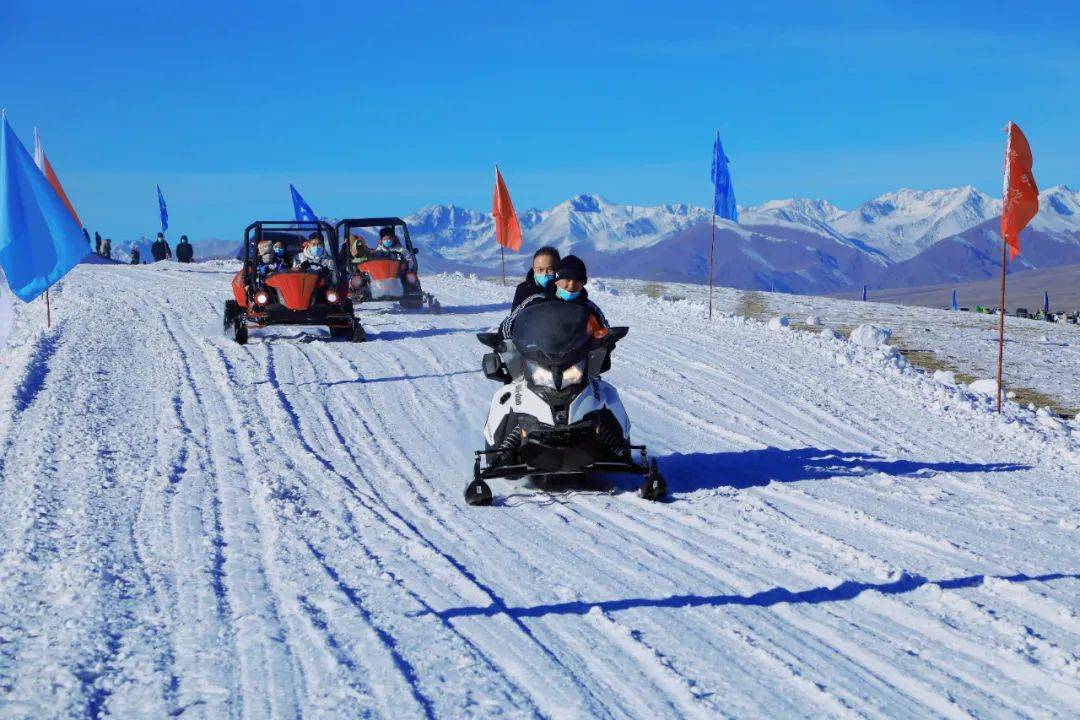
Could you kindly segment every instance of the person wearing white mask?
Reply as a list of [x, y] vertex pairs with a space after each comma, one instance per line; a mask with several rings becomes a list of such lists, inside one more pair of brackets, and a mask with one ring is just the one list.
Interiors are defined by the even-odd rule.
[[296, 260], [296, 267], [307, 270], [320, 270], [333, 271], [334, 267], [333, 259], [325, 247], [320, 233], [312, 232]]

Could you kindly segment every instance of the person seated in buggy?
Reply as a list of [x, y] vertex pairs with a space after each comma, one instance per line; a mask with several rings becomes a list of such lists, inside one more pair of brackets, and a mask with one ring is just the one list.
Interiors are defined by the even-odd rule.
[[272, 242], [268, 240], [261, 240], [257, 247], [258, 255], [256, 269], [256, 277], [260, 286], [264, 283], [267, 275], [281, 271], [287, 268], [288, 264], [286, 260], [284, 244], [280, 241]]
[[348, 246], [349, 256], [348, 260], [350, 269], [355, 269], [355, 267], [362, 264], [371, 258], [372, 252], [365, 240], [362, 236], [354, 234], [350, 236]]
[[303, 244], [301, 252], [296, 258], [294, 265], [297, 269], [330, 273], [334, 271], [334, 260], [324, 246], [323, 239], [320, 233], [314, 232], [309, 235], [307, 242]]
[[387, 259], [395, 259], [408, 263], [408, 258], [393, 227], [388, 226], [380, 229], [379, 234], [379, 241], [375, 251], [375, 257]]

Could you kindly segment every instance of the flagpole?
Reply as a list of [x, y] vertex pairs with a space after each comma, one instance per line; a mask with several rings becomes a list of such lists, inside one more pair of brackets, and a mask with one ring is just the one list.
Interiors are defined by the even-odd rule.
[[45, 297], [47, 313], [47, 328], [51, 328], [51, 307], [50, 300], [49, 291], [47, 288], [45, 292]]
[[506, 285], [505, 272], [505, 246], [500, 244], [501, 278], [501, 282], [504, 287]]
[[713, 314], [713, 268], [714, 258], [715, 236], [715, 224], [716, 216], [715, 209], [712, 218], [710, 249], [708, 266], [709, 282], [709, 297], [708, 316], [711, 321]]
[[1006, 262], [1007, 242], [1003, 236], [1001, 259], [1000, 300], [999, 311], [999, 340], [997, 374], [997, 412], [1001, 414], [1002, 402], [1003, 368], [1005, 313], [1006, 273]]

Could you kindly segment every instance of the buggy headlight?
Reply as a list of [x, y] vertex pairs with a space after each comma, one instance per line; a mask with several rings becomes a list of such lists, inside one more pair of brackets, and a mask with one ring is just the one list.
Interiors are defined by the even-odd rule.
[[530, 382], [534, 385], [548, 387], [555, 389], [555, 385], [554, 376], [551, 370], [532, 361], [528, 361], [526, 367]]
[[418, 280], [417, 274], [413, 272], [409, 272], [405, 274], [405, 279], [408, 284], [413, 285], [417, 284]]
[[267, 292], [263, 291], [260, 291], [255, 294], [255, 300], [257, 304], [262, 305], [267, 304], [269, 300], [269, 296]]
[[337, 303], [339, 298], [338, 293], [334, 290], [328, 290], [325, 295], [327, 302], [332, 304]]

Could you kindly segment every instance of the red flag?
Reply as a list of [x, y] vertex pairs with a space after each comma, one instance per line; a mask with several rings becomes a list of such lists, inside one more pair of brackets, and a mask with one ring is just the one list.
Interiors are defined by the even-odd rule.
[[1014, 260], [1020, 252], [1020, 232], [1038, 212], [1038, 190], [1032, 171], [1033, 159], [1028, 141], [1018, 126], [1009, 121], [1006, 130], [1008, 137], [1005, 158], [1003, 205], [1001, 224], [1001, 233], [1004, 240], [1009, 246], [1010, 260]]
[[83, 226], [72, 204], [66, 194], [45, 153], [41, 144], [35, 127], [35, 162], [46, 178], [58, 196], [69, 211], [79, 226]]
[[504, 247], [516, 252], [520, 250], [522, 241], [522, 235], [520, 225], [507, 188], [497, 167], [494, 191], [492, 213], [494, 217], [496, 237], [497, 242]]

